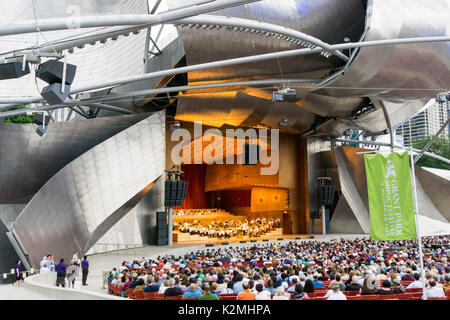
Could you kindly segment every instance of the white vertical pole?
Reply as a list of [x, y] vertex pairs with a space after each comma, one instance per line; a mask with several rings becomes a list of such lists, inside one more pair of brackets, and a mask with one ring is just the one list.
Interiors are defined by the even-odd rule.
[[65, 89], [66, 75], [67, 65], [66, 56], [64, 56], [63, 72], [62, 76], [62, 80], [61, 93], [64, 93]]
[[417, 201], [417, 194], [416, 181], [414, 163], [412, 146], [410, 143], [410, 158], [412, 178], [413, 195], [414, 207], [416, 227], [417, 239], [420, 258], [421, 269], [422, 289], [422, 299], [426, 301], [425, 286], [425, 279], [424, 258], [424, 254], [423, 256], [421, 237], [418, 217], [419, 211]]
[[325, 205], [322, 204], [321, 206], [322, 216], [322, 225], [323, 229], [322, 232], [324, 236], [326, 233], [326, 212]]

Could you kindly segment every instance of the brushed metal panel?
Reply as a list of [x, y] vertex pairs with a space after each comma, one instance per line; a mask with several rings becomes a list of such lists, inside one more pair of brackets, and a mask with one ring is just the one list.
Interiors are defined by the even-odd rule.
[[[212, 14], [262, 21], [287, 27], [304, 32], [329, 43], [341, 43], [346, 36], [354, 40], [359, 38], [363, 30], [365, 12], [361, 1], [353, 0], [318, 0], [314, 1], [304, 0], [266, 0], [258, 2], [217, 11]], [[218, 30], [186, 28], [178, 28], [180, 35], [183, 39], [188, 65], [250, 55], [300, 48], [300, 46], [284, 40], [248, 32], [228, 31], [223, 28]], [[237, 78], [258, 75], [272, 76], [280, 73], [280, 68], [276, 59], [274, 60], [214, 69], [206, 71], [198, 71], [189, 73], [189, 82]], [[329, 70], [343, 63], [335, 58], [326, 59], [319, 54], [280, 59], [279, 60], [283, 73], [291, 76], [310, 71], [324, 70], [324, 74]], [[166, 0], [169, 7], [174, 8], [188, 3], [183, 0]], [[189, 5], [200, 1], [188, 1]]]
[[358, 222], [345, 197], [346, 196], [342, 196], [339, 200], [332, 217], [330, 223], [330, 233], [357, 234], [363, 234], [365, 233]]
[[[450, 44], [447, 42], [437, 43], [407, 44], [362, 48], [353, 62], [343, 76], [337, 77], [334, 81], [330, 81], [327, 85], [334, 88], [319, 90], [315, 93], [341, 97], [375, 96], [379, 99], [395, 102], [435, 97], [436, 93], [449, 87], [450, 81]], [[450, 34], [449, 24], [450, 4], [447, 0], [428, 1], [424, 0], [411, 1], [407, 0], [379, 1], [370, 0], [368, 4], [366, 25], [367, 33], [364, 40], [373, 40], [433, 36], [446, 36]]]
[[148, 115], [132, 115], [126, 116], [73, 121], [67, 122], [50, 123], [46, 134], [42, 138], [35, 133], [36, 126], [32, 124], [16, 124], [0, 123], [0, 203], [17, 203], [26, 202], [55, 174], [63, 167], [88, 150], [125, 129], [144, 119]]
[[15, 268], [16, 263], [19, 258], [14, 248], [11, 243], [6, 234], [9, 230], [2, 220], [0, 219], [0, 274], [6, 273], [10, 273], [10, 270]]
[[17, 219], [12, 228], [15, 235], [22, 247], [30, 257], [32, 264], [37, 265], [45, 252], [52, 252], [56, 259], [69, 257], [74, 250], [84, 253], [128, 212], [135, 206], [150, 189], [153, 183], [164, 173], [165, 165], [165, 112], [159, 112], [152, 115], [99, 144], [67, 165], [51, 178], [32, 199]]
[[[349, 167], [347, 164], [343, 150], [339, 148], [334, 149], [339, 174], [339, 178], [341, 187], [342, 195], [347, 200], [348, 204], [365, 234], [370, 232], [369, 212], [366, 206], [367, 199], [362, 198], [359, 192], [359, 186], [355, 182], [353, 178]], [[365, 176], [360, 176], [357, 180], [363, 180]]]
[[435, 206], [446, 220], [450, 222], [450, 181], [442, 177], [416, 166], [416, 175], [428, 196], [431, 200]]

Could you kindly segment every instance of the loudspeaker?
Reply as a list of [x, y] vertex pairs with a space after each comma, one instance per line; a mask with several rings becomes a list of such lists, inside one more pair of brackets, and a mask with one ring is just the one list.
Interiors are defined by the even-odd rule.
[[40, 136], [42, 137], [46, 132], [48, 128], [47, 124], [46, 126], [38, 126], [37, 130], [36, 128], [36, 133]]
[[[51, 120], [50, 116], [45, 116], [45, 115], [41, 113], [37, 113], [34, 118], [33, 121], [34, 124], [41, 125], [47, 125], [50, 121]], [[45, 118], [45, 122], [44, 120]]]
[[269, 242], [269, 240], [268, 239], [264, 239], [261, 241], [265, 242]]
[[227, 242], [223, 242], [220, 244], [225, 245], [229, 245], [229, 243]]
[[43, 89], [41, 93], [41, 94], [44, 99], [51, 104], [59, 104], [65, 101], [70, 93], [70, 87], [69, 85], [65, 85], [64, 93], [61, 92], [61, 83], [54, 83], [44, 88]]
[[12, 62], [8, 63], [0, 64], [0, 80], [19, 78], [26, 75], [30, 73], [30, 69], [28, 63], [25, 64], [25, 70], [22, 70], [22, 66], [23, 66], [21, 62]]
[[285, 239], [283, 238], [279, 238], [276, 240], [280, 240], [280, 241]]
[[167, 221], [166, 212], [157, 212], [157, 240], [157, 245], [159, 246], [168, 245], [168, 228]]
[[328, 206], [333, 204], [335, 190], [334, 186], [330, 185], [323, 185], [319, 186], [319, 203]]
[[[63, 79], [64, 63], [60, 61], [56, 60], [50, 60], [41, 64], [40, 64], [36, 72], [36, 76], [49, 84], [57, 83], [61, 84]], [[74, 79], [77, 67], [71, 64], [66, 64], [66, 72], [65, 85], [71, 85]]]
[[209, 247], [214, 247], [214, 244], [207, 244], [204, 246]]
[[254, 243], [258, 241], [256, 240], [250, 240], [250, 242]]
[[240, 243], [247, 243], [247, 241], [245, 241], [241, 240]]

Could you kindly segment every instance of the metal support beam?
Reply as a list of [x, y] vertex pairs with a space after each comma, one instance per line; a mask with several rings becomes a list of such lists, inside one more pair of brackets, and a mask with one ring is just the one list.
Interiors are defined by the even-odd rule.
[[[323, 52], [323, 48], [316, 48], [314, 49], [300, 49], [277, 52], [224, 60], [165, 70], [158, 71], [132, 77], [109, 81], [83, 87], [75, 88], [71, 90], [71, 94], [81, 93], [83, 92], [114, 87], [144, 80], [191, 72], [240, 64], [283, 58]], [[332, 45], [328, 48], [331, 50], [341, 50], [351, 48], [378, 46], [397, 44], [401, 44], [450, 41], [450, 35], [443, 37], [431, 37], [411, 38], [380, 40]], [[0, 98], [0, 104], [16, 104], [7, 106], [10, 107], [20, 104], [38, 103], [44, 100], [40, 95], [36, 97], [22, 98]]]
[[[216, 0], [196, 5], [192, 5], [188, 7], [178, 8], [173, 10], [158, 14], [151, 15], [147, 14], [127, 15], [118, 15], [86, 16], [80, 17], [78, 21], [79, 23], [77, 27], [81, 29], [88, 28], [118, 26], [143, 25], [155, 25], [163, 22], [174, 21], [187, 17], [240, 5], [262, 1], [260, 0]], [[52, 19], [44, 19], [14, 22], [0, 24], [0, 36], [14, 35], [27, 33], [51, 31], [71, 29], [71, 25], [67, 23], [67, 18], [56, 18]]]
[[385, 105], [383, 101], [378, 101], [383, 111], [385, 119], [386, 122], [388, 127], [390, 136], [390, 140], [391, 152], [393, 152], [394, 148], [394, 141], [395, 143], [394, 133], [392, 127], [392, 123], [389, 114]]
[[[358, 140], [342, 139], [331, 139], [336, 142], [347, 143], [358, 143], [364, 145], [383, 146], [387, 146], [389, 147], [392, 146], [388, 143], [379, 142], [373, 141], [367, 142]], [[445, 163], [450, 164], [450, 160], [440, 156], [425, 151], [424, 154], [425, 155], [438, 160], [445, 162]], [[406, 150], [410, 150], [410, 148], [394, 143], [394, 147], [397, 148]], [[412, 148], [412, 151], [418, 154], [422, 151]]]

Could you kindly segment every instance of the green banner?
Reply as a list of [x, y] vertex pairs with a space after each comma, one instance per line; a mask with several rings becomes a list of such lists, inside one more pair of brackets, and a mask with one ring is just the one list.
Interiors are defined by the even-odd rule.
[[412, 194], [412, 190], [408, 151], [402, 154], [396, 153], [391, 153], [387, 155], [378, 154], [365, 154], [364, 158], [366, 171], [368, 191], [371, 233], [372, 240], [403, 240], [416, 238], [416, 228]]

